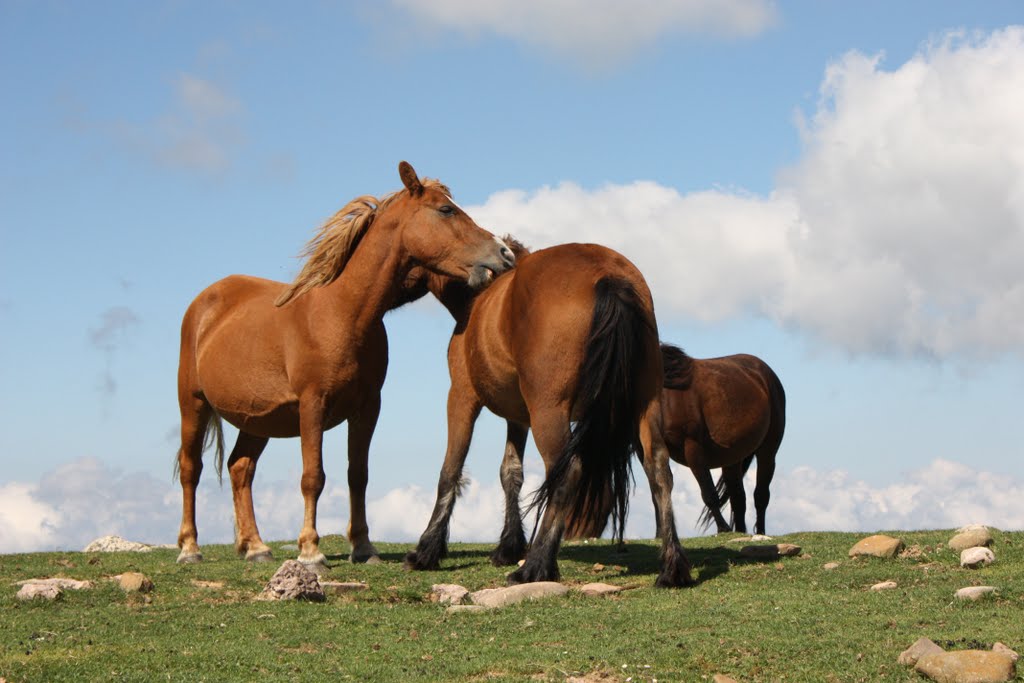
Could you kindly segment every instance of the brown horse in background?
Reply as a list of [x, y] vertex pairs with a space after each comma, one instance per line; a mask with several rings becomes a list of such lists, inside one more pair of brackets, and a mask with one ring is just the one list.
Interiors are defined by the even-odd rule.
[[[406, 566], [413, 569], [436, 569], [447, 550], [449, 524], [476, 418], [484, 406], [508, 422], [508, 443], [500, 477], [506, 493], [506, 528], [492, 558], [496, 563], [515, 562], [525, 547], [517, 496], [522, 483], [522, 454], [529, 428], [545, 464], [546, 479], [533, 498], [540, 522], [523, 566], [508, 576], [510, 584], [559, 579], [557, 555], [568, 519], [588, 519], [610, 511], [615, 534], [621, 539], [628, 504], [631, 454], [640, 453], [650, 480], [660, 529], [664, 529], [658, 586], [691, 585], [690, 566], [676, 535], [671, 500], [672, 480], [668, 451], [662, 435], [660, 400], [664, 375], [651, 294], [640, 272], [621, 254], [593, 244], [564, 244], [520, 257], [516, 267], [478, 295], [452, 280], [427, 274], [427, 286], [454, 315], [457, 324], [449, 347], [448, 444], [432, 516], [414, 551], [406, 556]], [[606, 493], [611, 494], [611, 507], [605, 511]]]
[[[775, 459], [785, 431], [786, 396], [779, 378], [764, 361], [752, 355], [743, 354], [707, 359], [693, 359], [676, 346], [662, 345], [665, 374], [665, 388], [662, 394], [662, 414], [665, 438], [672, 458], [691, 469], [699, 485], [705, 508], [700, 520], [707, 526], [714, 520], [719, 532], [731, 530], [719, 510], [727, 499], [730, 503], [734, 531], [745, 532], [746, 504], [743, 477], [756, 454], [757, 468], [754, 501], [756, 512], [755, 533], [765, 534], [765, 516], [770, 497], [770, 485], [775, 469]], [[717, 487], [709, 471], [714, 468], [723, 468]]]
[[202, 468], [202, 454], [207, 434], [216, 442], [218, 475], [223, 463], [222, 417], [240, 430], [228, 462], [236, 514], [236, 549], [248, 559], [266, 559], [271, 551], [261, 539], [254, 518], [251, 487], [257, 461], [270, 438], [300, 436], [303, 466], [301, 489], [305, 503], [304, 522], [298, 540], [300, 562], [316, 565], [324, 562], [316, 529], [317, 502], [325, 482], [322, 458], [322, 433], [348, 419], [349, 480], [351, 512], [348, 534], [354, 560], [368, 560], [378, 555], [369, 538], [365, 514], [368, 450], [380, 409], [380, 395], [387, 368], [387, 340], [383, 320], [385, 312], [408, 299], [404, 290], [410, 271], [419, 266], [459, 281], [471, 289], [480, 289], [514, 264], [513, 252], [455, 205], [446, 187], [437, 182], [421, 182], [411, 165], [403, 161], [398, 168], [405, 189], [380, 199], [365, 196], [354, 199], [325, 224], [306, 248], [307, 262], [292, 285], [246, 276], [232, 275], [206, 288], [189, 306], [182, 323], [178, 391], [181, 414], [181, 445], [177, 462], [184, 497], [178, 562], [200, 561], [195, 520], [195, 495]]

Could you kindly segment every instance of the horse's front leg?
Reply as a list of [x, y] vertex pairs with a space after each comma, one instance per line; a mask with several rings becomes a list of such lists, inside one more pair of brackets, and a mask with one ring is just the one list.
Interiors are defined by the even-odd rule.
[[504, 525], [498, 545], [490, 556], [493, 566], [503, 566], [516, 564], [526, 553], [526, 539], [523, 527], [519, 498], [523, 482], [523, 457], [529, 431], [527, 427], [509, 420], [507, 424], [507, 443], [500, 471], [500, 478], [505, 497], [505, 510]]
[[671, 498], [673, 486], [673, 477], [670, 466], [668, 449], [662, 435], [659, 403], [655, 401], [654, 405], [648, 409], [640, 425], [641, 446], [644, 454], [645, 470], [648, 474], [662, 546], [661, 553], [661, 570], [654, 584], [658, 587], [678, 587], [692, 585], [691, 566], [678, 540]]
[[407, 554], [404, 563], [406, 568], [416, 570], [430, 570], [439, 568], [441, 558], [447, 554], [447, 547], [450, 519], [459, 490], [463, 468], [470, 444], [474, 424], [482, 408], [482, 404], [471, 389], [453, 381], [448, 398], [448, 443], [445, 458], [439, 478], [436, 502], [430, 520], [415, 549]]
[[317, 505], [325, 484], [325, 477], [322, 458], [323, 425], [324, 407], [322, 397], [317, 396], [304, 400], [300, 399], [300, 434], [302, 457], [301, 489], [304, 501], [304, 523], [298, 539], [299, 551], [298, 561], [316, 568], [320, 568], [326, 565], [326, 558], [319, 548], [319, 536], [316, 529]]
[[361, 409], [359, 413], [349, 418], [348, 431], [348, 480], [350, 500], [350, 519], [348, 531], [348, 537], [351, 547], [350, 561], [355, 562], [377, 563], [381, 561], [377, 550], [369, 539], [365, 497], [368, 480], [368, 461], [370, 444], [380, 412], [381, 403], [380, 394], [376, 393]]

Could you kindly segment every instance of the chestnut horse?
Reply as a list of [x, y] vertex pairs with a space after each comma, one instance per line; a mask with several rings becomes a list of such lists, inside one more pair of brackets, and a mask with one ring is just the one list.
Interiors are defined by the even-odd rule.
[[300, 562], [313, 565], [324, 563], [316, 527], [317, 502], [325, 482], [322, 458], [322, 433], [348, 419], [349, 480], [351, 511], [348, 533], [353, 560], [368, 560], [378, 555], [369, 538], [365, 514], [368, 448], [379, 415], [381, 390], [387, 367], [387, 340], [382, 316], [405, 299], [404, 283], [413, 267], [422, 267], [465, 283], [470, 290], [482, 287], [514, 264], [513, 252], [455, 205], [443, 184], [420, 180], [410, 164], [402, 162], [398, 169], [405, 189], [380, 199], [364, 196], [352, 201], [326, 222], [305, 250], [308, 260], [292, 285], [246, 276], [232, 275], [206, 288], [189, 306], [182, 323], [178, 391], [181, 414], [181, 447], [176, 461], [183, 493], [183, 515], [178, 541], [181, 563], [201, 560], [195, 520], [195, 493], [202, 469], [202, 455], [207, 435], [216, 442], [218, 475], [223, 463], [222, 417], [240, 430], [228, 462], [236, 515], [236, 549], [248, 559], [268, 559], [270, 552], [256, 528], [251, 489], [256, 464], [270, 437], [300, 437], [302, 460], [301, 489], [305, 505], [303, 526], [298, 539]]
[[478, 295], [452, 280], [427, 274], [427, 286], [454, 315], [457, 324], [449, 346], [448, 445], [438, 484], [437, 500], [428, 527], [404, 563], [411, 569], [436, 569], [447, 550], [449, 524], [476, 418], [484, 406], [507, 421], [509, 437], [501, 477], [506, 493], [506, 527], [492, 559], [497, 563], [515, 562], [526, 547], [518, 506], [518, 491], [522, 483], [522, 452], [529, 428], [546, 467], [546, 479], [533, 498], [540, 522], [524, 564], [507, 578], [510, 584], [559, 579], [557, 556], [568, 518], [588, 519], [601, 512], [610, 491], [613, 529], [621, 540], [628, 505], [631, 454], [638, 452], [649, 475], [662, 534], [661, 567], [656, 586], [691, 585], [690, 565], [676, 535], [671, 501], [672, 477], [661, 422], [662, 361], [651, 294], [640, 272], [621, 254], [594, 244], [565, 244], [520, 256], [515, 269], [497, 278], [493, 284]]
[[[719, 532], [731, 530], [719, 510], [726, 500], [730, 501], [734, 531], [745, 532], [746, 504], [743, 477], [756, 454], [757, 466], [754, 500], [756, 512], [755, 533], [765, 534], [765, 516], [770, 497], [770, 485], [775, 469], [775, 458], [784, 434], [786, 399], [783, 387], [775, 372], [762, 360], [752, 355], [743, 354], [707, 359], [693, 359], [677, 346], [661, 345], [666, 377], [661, 401], [665, 437], [672, 458], [691, 469], [699, 485], [706, 508], [700, 519], [706, 527], [714, 520]], [[709, 471], [713, 468], [723, 468], [716, 488]]]

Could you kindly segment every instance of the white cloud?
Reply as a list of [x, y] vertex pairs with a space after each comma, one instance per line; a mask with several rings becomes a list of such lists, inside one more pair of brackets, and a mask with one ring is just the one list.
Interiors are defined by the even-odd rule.
[[481, 33], [498, 35], [569, 58], [587, 67], [605, 67], [623, 60], [666, 35], [678, 33], [705, 34], [727, 37], [746, 37], [758, 34], [773, 24], [777, 18], [774, 3], [767, 0], [637, 0], [627, 3], [614, 0], [495, 0], [488, 2], [473, 0], [392, 0], [393, 4], [408, 11], [428, 25], [472, 35]]
[[650, 181], [585, 190], [570, 183], [531, 192], [501, 191], [470, 211], [481, 222], [516, 235], [535, 248], [568, 241], [593, 241], [618, 249], [634, 260], [650, 281], [659, 309], [711, 321], [755, 313], [802, 330], [851, 352], [944, 357], [957, 354], [981, 356], [1024, 351], [1024, 187], [1024, 27], [1013, 27], [982, 37], [947, 36], [893, 71], [883, 71], [881, 58], [850, 53], [827, 69], [817, 110], [802, 126], [805, 147], [800, 163], [782, 173], [777, 189], [767, 197], [714, 190], [683, 195]]
[[[872, 531], [894, 529], [952, 528], [971, 523], [982, 523], [1006, 530], [1024, 529], [1024, 480], [998, 473], [977, 470], [960, 463], [939, 459], [920, 469], [894, 476], [893, 483], [875, 487], [840, 470], [777, 469], [767, 516], [768, 533], [779, 534], [800, 531]], [[122, 473], [93, 458], [80, 458], [45, 475], [39, 483], [9, 482], [0, 486], [0, 553], [80, 549], [97, 537], [113, 533], [132, 540], [158, 544], [174, 542], [180, 521], [181, 497], [178, 484], [139, 472]], [[426, 526], [434, 501], [434, 491], [412, 486], [392, 490], [367, 502], [371, 537], [375, 541], [414, 542]], [[502, 526], [503, 495], [496, 476], [471, 483], [456, 505], [451, 532], [452, 541], [496, 542]], [[261, 481], [257, 477], [254, 500], [261, 532], [265, 540], [295, 539], [302, 522], [302, 501], [297, 482]], [[229, 487], [219, 490], [212, 476], [199, 487], [197, 518], [201, 544], [233, 542], [233, 512]], [[704, 533], [694, 526], [702, 508], [697, 485], [687, 469], [673, 465], [675, 481], [673, 501], [679, 533], [684, 538]], [[348, 516], [348, 491], [341, 483], [328, 485], [320, 499], [318, 527], [322, 534], [345, 534]], [[626, 531], [627, 538], [651, 538], [654, 532], [653, 509], [644, 473], [639, 468]], [[528, 461], [523, 500], [541, 482], [540, 463]], [[748, 528], [753, 528], [753, 468], [747, 477]], [[534, 521], [525, 519], [528, 533]]]

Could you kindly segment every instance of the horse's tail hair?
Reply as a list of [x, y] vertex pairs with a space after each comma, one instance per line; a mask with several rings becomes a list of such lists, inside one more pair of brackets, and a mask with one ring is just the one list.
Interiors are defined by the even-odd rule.
[[604, 277], [595, 284], [595, 304], [589, 334], [572, 401], [572, 414], [578, 416], [563, 450], [530, 505], [538, 509], [538, 520], [554, 494], [569, 478], [574, 469], [578, 470], [578, 483], [568, 492], [566, 522], [567, 538], [601, 536], [611, 515], [614, 537], [622, 541], [632, 478], [631, 459], [634, 452], [640, 452], [639, 423], [643, 406], [638, 395], [636, 380], [638, 370], [656, 359], [647, 358], [650, 337], [656, 333], [653, 321], [632, 285], [623, 279]]
[[[208, 450], [212, 445], [215, 449], [215, 457], [214, 461], [217, 472], [219, 485], [223, 485], [223, 470], [225, 455], [225, 451], [222, 418], [215, 410], [211, 410], [204, 432], [203, 451]], [[176, 456], [172, 477], [177, 478], [180, 473], [180, 461]]]
[[[716, 485], [717, 509], [721, 509], [729, 499], [724, 473], [720, 475]], [[709, 529], [714, 520], [711, 508], [705, 506], [698, 519], [698, 527], [703, 531]], [[741, 478], [745, 476], [754, 459], [755, 454], [751, 454], [745, 458], [742, 464], [742, 469]], [[732, 515], [734, 521], [735, 512], [733, 510]]]

